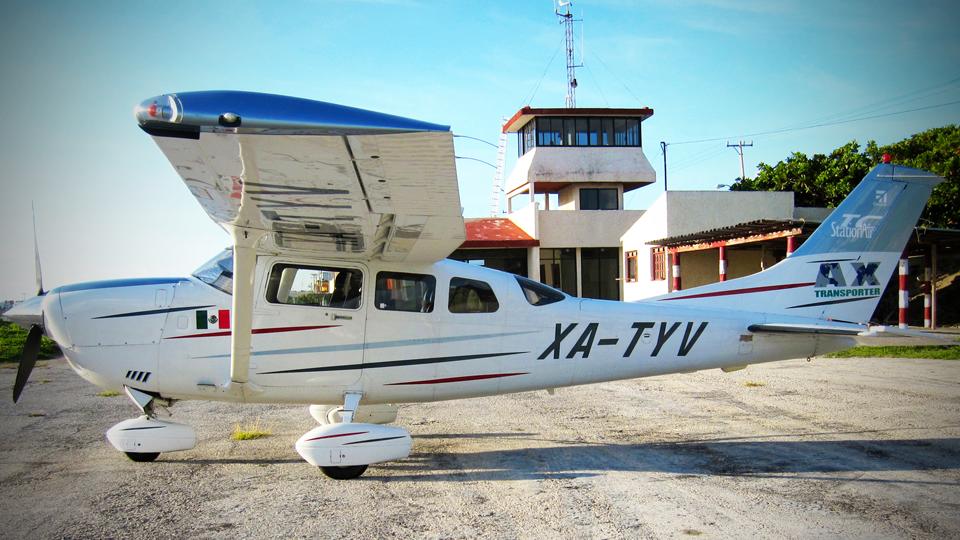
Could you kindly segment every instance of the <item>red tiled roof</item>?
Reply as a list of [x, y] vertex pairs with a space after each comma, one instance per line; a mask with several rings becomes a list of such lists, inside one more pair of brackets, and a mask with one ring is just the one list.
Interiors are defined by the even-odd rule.
[[539, 241], [531, 237], [511, 220], [504, 218], [478, 218], [465, 220], [466, 236], [466, 241], [459, 247], [464, 248], [486, 248], [503, 247], [522, 248], [539, 246]]

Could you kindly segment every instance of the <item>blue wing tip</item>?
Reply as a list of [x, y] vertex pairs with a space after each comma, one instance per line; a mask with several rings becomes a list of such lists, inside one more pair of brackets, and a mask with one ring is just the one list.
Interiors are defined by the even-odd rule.
[[233, 115], [239, 118], [237, 126], [256, 128], [276, 128], [368, 130], [406, 132], [413, 131], [450, 132], [450, 126], [438, 124], [332, 103], [274, 94], [232, 90], [209, 90], [165, 94], [145, 100], [135, 108], [135, 116], [141, 125], [158, 122], [162, 123], [198, 126], [216, 125], [225, 126], [223, 116]]

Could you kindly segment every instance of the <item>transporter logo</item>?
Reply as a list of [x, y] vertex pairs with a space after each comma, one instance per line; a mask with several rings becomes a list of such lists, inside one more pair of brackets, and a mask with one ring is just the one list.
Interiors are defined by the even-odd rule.
[[876, 230], [876, 223], [884, 217], [879, 215], [842, 214], [843, 220], [839, 223], [834, 222], [830, 224], [831, 232], [831, 236], [837, 238], [862, 239], [872, 239]]
[[881, 262], [850, 262], [849, 266], [853, 272], [853, 280], [849, 284], [839, 262], [826, 262], [820, 264], [814, 287], [816, 298], [874, 297], [881, 294], [880, 283], [875, 274]]

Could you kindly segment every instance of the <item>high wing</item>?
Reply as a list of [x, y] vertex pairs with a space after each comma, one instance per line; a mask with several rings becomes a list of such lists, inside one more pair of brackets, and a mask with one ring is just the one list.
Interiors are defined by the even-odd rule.
[[452, 134], [448, 127], [338, 105], [276, 95], [226, 91], [168, 94], [143, 101], [134, 113], [142, 129], [151, 135], [209, 216], [228, 230], [237, 227], [264, 232], [256, 249], [277, 252], [301, 251], [316, 255], [359, 260], [430, 261], [444, 258], [466, 239], [455, 170]]

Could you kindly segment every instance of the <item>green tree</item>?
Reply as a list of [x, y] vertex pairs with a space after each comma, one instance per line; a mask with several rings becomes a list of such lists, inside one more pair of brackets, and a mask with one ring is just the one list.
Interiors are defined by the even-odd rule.
[[854, 188], [873, 166], [881, 162], [883, 154], [889, 153], [897, 164], [924, 169], [944, 177], [946, 181], [936, 188], [921, 219], [923, 225], [938, 227], [960, 228], [960, 126], [950, 125], [943, 127], [930, 129], [893, 144], [881, 147], [871, 140], [862, 152], [857, 141], [852, 141], [827, 154], [815, 154], [811, 157], [798, 152], [772, 166], [765, 163], [758, 164], [758, 175], [754, 178], [737, 179], [730, 188], [736, 191], [794, 191], [796, 206], [820, 206], [835, 207]]

